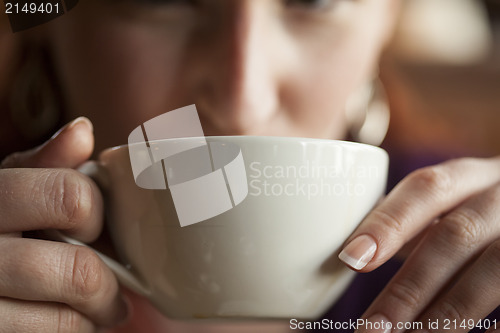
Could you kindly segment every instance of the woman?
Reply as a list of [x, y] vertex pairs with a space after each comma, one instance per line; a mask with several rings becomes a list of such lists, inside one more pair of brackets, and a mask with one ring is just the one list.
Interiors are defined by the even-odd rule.
[[[167, 0], [163, 1], [135, 0], [120, 1], [88, 0], [81, 3], [68, 14], [30, 33], [25, 42], [31, 52], [46, 50], [43, 55], [52, 61], [55, 80], [59, 85], [51, 101], [64, 106], [64, 119], [73, 120], [42, 146], [23, 152], [12, 154], [3, 161], [0, 173], [0, 210], [2, 217], [0, 224], [0, 318], [7, 331], [91, 331], [98, 327], [113, 327], [125, 319], [128, 307], [112, 273], [92, 252], [74, 246], [37, 239], [33, 230], [58, 229], [84, 242], [93, 242], [101, 234], [103, 206], [101, 195], [92, 180], [72, 170], [90, 157], [93, 151], [123, 143], [132, 129], [155, 116], [185, 105], [197, 104], [205, 135], [275, 135], [342, 139], [346, 137], [349, 126], [344, 111], [346, 102], [357, 90], [375, 77], [378, 58], [393, 29], [398, 5], [398, 0]], [[461, 159], [422, 169], [406, 177], [365, 220], [348, 240], [340, 257], [359, 272], [370, 272], [389, 260], [407, 243], [417, 236], [420, 241], [397, 274], [362, 316], [373, 322], [404, 322], [453, 319], [482, 319], [500, 304], [500, 238], [499, 207], [500, 158], [485, 159]], [[135, 315], [129, 322], [130, 327], [162, 331], [161, 322], [151, 323], [143, 301], [132, 295]], [[25, 62], [36, 62], [41, 53], [32, 53]], [[432, 332], [445, 332], [443, 325]], [[468, 331], [459, 327], [454, 332]]]

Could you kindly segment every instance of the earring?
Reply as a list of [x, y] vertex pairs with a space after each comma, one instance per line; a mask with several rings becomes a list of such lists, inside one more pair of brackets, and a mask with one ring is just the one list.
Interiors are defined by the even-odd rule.
[[346, 117], [351, 138], [356, 141], [373, 145], [378, 146], [382, 143], [388, 131], [390, 119], [390, 112], [387, 100], [386, 92], [380, 79], [376, 78], [364, 85], [349, 97], [345, 107]]
[[58, 123], [61, 113], [61, 100], [60, 91], [57, 87], [56, 80], [49, 56], [46, 50], [39, 46], [27, 46], [23, 51], [22, 64], [12, 86], [10, 102], [10, 111], [13, 122], [20, 133], [26, 140], [38, 140], [49, 134], [55, 127]]

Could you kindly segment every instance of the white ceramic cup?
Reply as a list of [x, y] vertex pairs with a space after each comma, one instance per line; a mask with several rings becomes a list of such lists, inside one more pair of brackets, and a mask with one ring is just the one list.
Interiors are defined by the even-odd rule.
[[[362, 144], [329, 140], [294, 138], [237, 136], [239, 137], [206, 137], [207, 142], [231, 143], [240, 147], [245, 164], [248, 184], [248, 195], [239, 205], [219, 215], [196, 224], [181, 228], [169, 190], [148, 190], [138, 187], [134, 181], [127, 146], [108, 149], [101, 154], [98, 162], [85, 166], [82, 170], [96, 179], [105, 194], [108, 227], [122, 264], [103, 257], [122, 283], [146, 297], [162, 312], [169, 317], [186, 319], [201, 318], [265, 319], [288, 318], [312, 319], [321, 315], [345, 290], [354, 274], [337, 259], [338, 252], [343, 243], [383, 194], [385, 189], [389, 156], [380, 148]], [[169, 140], [200, 140], [199, 137]], [[66, 242], [78, 243], [70, 239], [63, 237]]]

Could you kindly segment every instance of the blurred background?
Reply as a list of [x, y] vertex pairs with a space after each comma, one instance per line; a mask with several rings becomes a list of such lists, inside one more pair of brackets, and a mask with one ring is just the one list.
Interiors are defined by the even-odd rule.
[[409, 154], [416, 153], [456, 156], [464, 155], [485, 156], [500, 154], [500, 0], [404, 0], [404, 8], [395, 37], [385, 55], [381, 64], [384, 84], [386, 85], [391, 107], [391, 122], [385, 144], [394, 150], [410, 150]]

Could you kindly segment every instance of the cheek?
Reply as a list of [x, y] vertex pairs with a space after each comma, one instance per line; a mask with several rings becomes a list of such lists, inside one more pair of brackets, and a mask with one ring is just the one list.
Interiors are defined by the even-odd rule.
[[[54, 53], [59, 65], [61, 81], [63, 82], [69, 110], [69, 117], [73, 118], [80, 115], [86, 115], [95, 123], [96, 143], [99, 148], [126, 143], [128, 135], [136, 126], [157, 115], [184, 105], [183, 96], [176, 92], [176, 81], [178, 64], [182, 57], [179, 51], [183, 42], [181, 35], [163, 36], [151, 34], [151, 30], [123, 23], [96, 19], [92, 25], [84, 24], [85, 16], [66, 19], [54, 32]], [[168, 40], [168, 44], [158, 45], [159, 40]]]
[[298, 125], [324, 137], [340, 139], [344, 137], [347, 125], [345, 118], [345, 103], [350, 95], [369, 75], [371, 71], [366, 64], [361, 64], [358, 58], [351, 54], [346, 47], [342, 48], [343, 52], [339, 52], [339, 44], [334, 43], [331, 48], [323, 48], [317, 53], [310, 51], [303, 55], [301, 63], [285, 83], [285, 97], [286, 109], [290, 112], [291, 116]]
[[296, 122], [315, 131], [323, 136], [338, 138], [344, 137], [346, 131], [345, 108], [346, 101], [360, 87], [377, 74], [377, 62], [382, 46], [383, 32], [380, 28], [384, 16], [381, 12], [374, 16], [373, 3], [365, 2], [356, 10], [355, 18], [324, 29], [316, 33], [312, 32], [308, 34], [303, 38], [296, 41], [300, 55], [297, 60], [295, 68], [285, 84], [287, 88], [286, 99], [290, 105], [289, 109]]

